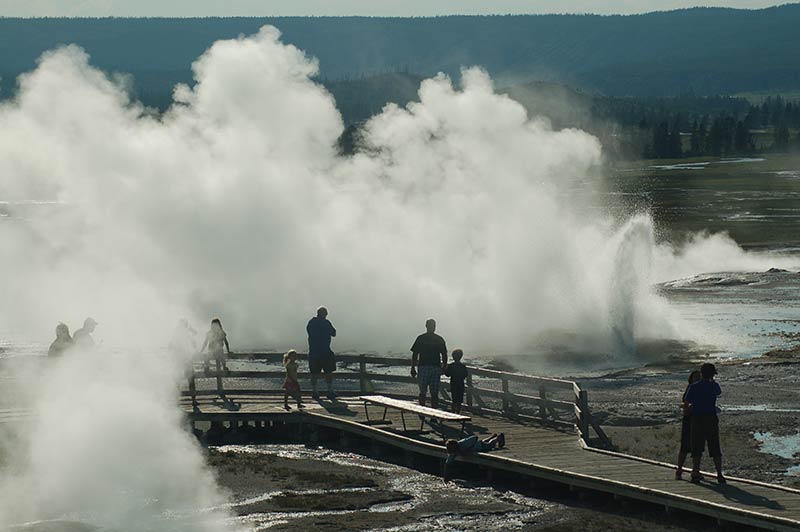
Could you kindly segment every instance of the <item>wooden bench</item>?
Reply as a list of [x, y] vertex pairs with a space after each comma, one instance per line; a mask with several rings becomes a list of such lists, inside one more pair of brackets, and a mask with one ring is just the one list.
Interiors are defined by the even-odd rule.
[[404, 416], [406, 412], [419, 415], [421, 422], [420, 431], [423, 430], [426, 419], [434, 419], [441, 422], [448, 421], [461, 422], [461, 434], [463, 437], [465, 430], [465, 423], [471, 420], [471, 417], [453, 413], [433, 408], [422, 406], [414, 402], [392, 398], [380, 395], [367, 395], [358, 397], [365, 402], [364, 403], [367, 420], [368, 424], [370, 421], [368, 406], [370, 404], [384, 407], [382, 421], [386, 421], [387, 410], [390, 408], [396, 409], [400, 411], [404, 431], [408, 431]]

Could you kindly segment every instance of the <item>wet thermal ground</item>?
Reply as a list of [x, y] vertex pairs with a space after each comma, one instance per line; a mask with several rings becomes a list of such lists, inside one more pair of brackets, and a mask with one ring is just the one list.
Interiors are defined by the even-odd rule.
[[399, 532], [507, 531], [640, 529], [645, 526], [657, 530], [682, 529], [651, 509], [628, 509], [625, 513], [609, 499], [579, 502], [567, 492], [554, 490], [523, 494], [494, 483], [493, 487], [475, 480], [457, 480], [446, 483], [438, 476], [348, 453], [293, 445], [264, 446], [225, 446], [209, 449], [209, 462], [216, 472], [219, 484], [230, 491], [235, 520], [251, 530], [293, 531], [298, 530], [389, 530]]

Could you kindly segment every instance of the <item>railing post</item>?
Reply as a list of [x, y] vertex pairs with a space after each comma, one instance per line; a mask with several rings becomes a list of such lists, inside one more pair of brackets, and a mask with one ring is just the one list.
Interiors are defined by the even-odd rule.
[[546, 392], [546, 388], [543, 386], [539, 388], [539, 397], [542, 401], [539, 406], [539, 416], [544, 420], [547, 416], [547, 410], [544, 402], [547, 398]]
[[503, 376], [501, 380], [502, 382], [502, 389], [503, 393], [502, 404], [503, 402], [502, 411], [505, 413], [507, 413], [509, 409], [509, 390], [508, 379]]
[[578, 422], [582, 437], [588, 444], [589, 432], [589, 424], [588, 401], [588, 393], [584, 390], [580, 390], [578, 397], [578, 404], [581, 414]]
[[367, 381], [366, 362], [365, 355], [359, 355], [359, 373], [360, 391], [362, 394], [367, 392]]
[[473, 404], [473, 390], [472, 392], [473, 384], [472, 375], [471, 372], [467, 374], [466, 385], [466, 401], [468, 408], [472, 408]]

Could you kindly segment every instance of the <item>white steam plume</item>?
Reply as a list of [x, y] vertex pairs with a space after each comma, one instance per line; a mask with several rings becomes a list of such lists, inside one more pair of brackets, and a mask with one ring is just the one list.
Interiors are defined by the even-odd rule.
[[180, 361], [139, 354], [134, 360], [102, 350], [89, 351], [71, 350], [65, 357], [50, 361], [40, 372], [17, 375], [20, 383], [16, 404], [30, 409], [31, 420], [4, 428], [7, 441], [0, 437], [0, 451], [4, 456], [0, 469], [0, 528], [42, 521], [66, 521], [83, 524], [85, 528], [62, 525], [64, 529], [148, 531], [196, 531], [217, 532], [235, 527], [233, 518], [224, 510], [227, 499], [218, 489], [194, 437], [182, 427], [181, 413], [175, 406], [175, 378], [181, 374]]
[[103, 336], [118, 342], [162, 343], [176, 319], [186, 314], [204, 320], [219, 314], [236, 346], [303, 347], [305, 321], [319, 304], [326, 304], [341, 333], [336, 349], [405, 350], [427, 317], [436, 317], [450, 342], [477, 350], [500, 352], [526, 349], [541, 331], [560, 329], [588, 335], [610, 350], [623, 347], [637, 337], [684, 335], [679, 322], [650, 290], [651, 282], [716, 268], [731, 269], [757, 262], [725, 238], [702, 239], [680, 252], [655, 245], [650, 218], [637, 217], [622, 226], [585, 208], [568, 193], [601, 161], [597, 139], [578, 130], [553, 131], [545, 120], [529, 119], [521, 105], [494, 92], [488, 76], [478, 68], [464, 71], [460, 89], [443, 75], [422, 83], [419, 102], [402, 109], [391, 104], [365, 126], [363, 141], [369, 149], [349, 159], [336, 154], [335, 144], [344, 126], [331, 96], [311, 79], [318, 66], [295, 47], [282, 44], [276, 29], [267, 26], [253, 37], [215, 43], [194, 65], [196, 86], [176, 88], [174, 106], [163, 116], [155, 116], [130, 99], [118, 83], [88, 65], [88, 57], [78, 48], [66, 47], [44, 55], [37, 69], [21, 78], [18, 98], [0, 107], [0, 183], [3, 199], [53, 199], [61, 203], [48, 214], [0, 223], [5, 253], [4, 274], [15, 281], [4, 286], [1, 318], [12, 330], [47, 331], [60, 320], [78, 321], [90, 313], [102, 321]]

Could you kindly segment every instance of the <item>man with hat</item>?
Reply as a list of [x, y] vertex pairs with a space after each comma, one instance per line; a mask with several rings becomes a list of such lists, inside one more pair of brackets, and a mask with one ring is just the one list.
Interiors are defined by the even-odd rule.
[[73, 341], [74, 345], [80, 348], [92, 348], [96, 345], [91, 335], [91, 334], [95, 329], [98, 324], [93, 318], [87, 317], [82, 328], [75, 331], [73, 335]]
[[721, 395], [721, 389], [718, 383], [714, 381], [714, 376], [718, 373], [713, 363], [704, 363], [700, 370], [703, 379], [691, 385], [687, 390], [685, 401], [691, 406], [691, 450], [693, 461], [693, 469], [691, 475], [691, 482], [698, 483], [703, 479], [700, 473], [700, 466], [703, 449], [707, 445], [709, 455], [713, 458], [714, 463], [717, 473], [717, 483], [722, 484], [726, 483], [722, 470], [721, 453], [719, 437], [719, 429], [716, 403], [717, 397]]

